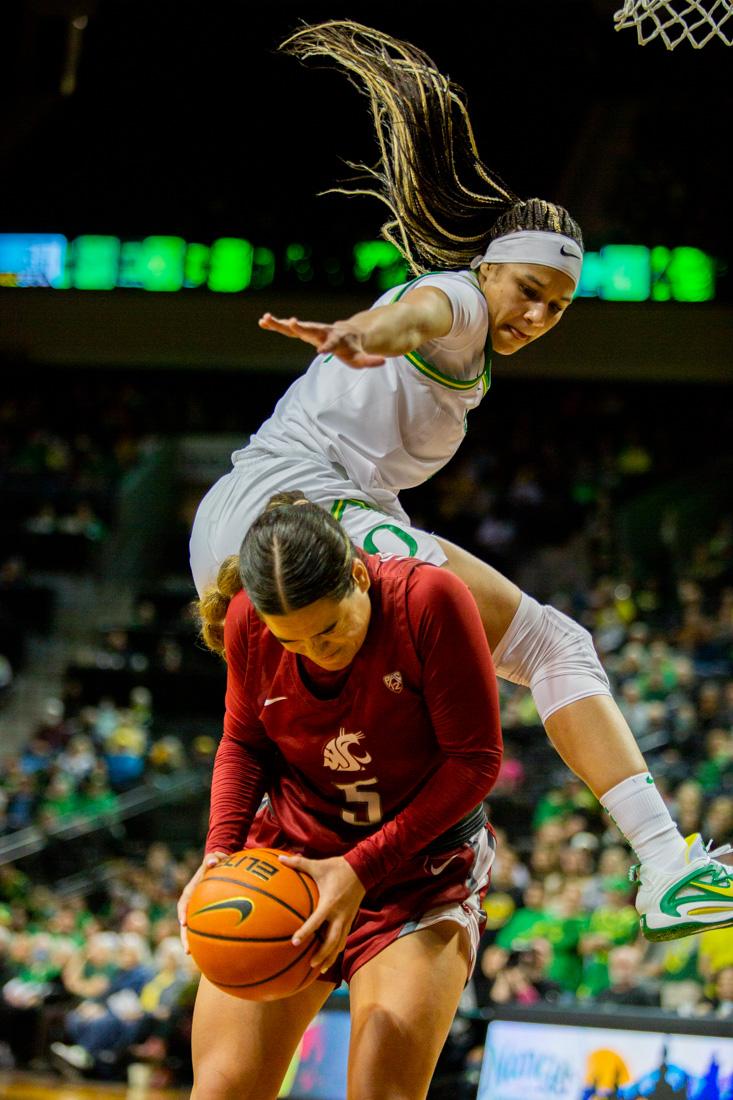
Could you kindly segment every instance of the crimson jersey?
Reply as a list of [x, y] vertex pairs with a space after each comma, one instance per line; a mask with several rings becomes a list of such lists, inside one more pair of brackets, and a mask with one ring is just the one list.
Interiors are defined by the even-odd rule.
[[[365, 641], [347, 670], [335, 698], [319, 698], [307, 685], [302, 659], [284, 649], [258, 617], [244, 591], [237, 594], [228, 608], [224, 630], [228, 669], [224, 734], [215, 760], [207, 851], [233, 851], [258, 840], [258, 825], [274, 818], [294, 849], [313, 859], [344, 854], [367, 890], [454, 825], [486, 796], [498, 773], [502, 747], [495, 676], [478, 610], [466, 586], [449, 571], [410, 559], [364, 556], [370, 576], [371, 617]], [[265, 792], [269, 803], [253, 827], [253, 820]]]

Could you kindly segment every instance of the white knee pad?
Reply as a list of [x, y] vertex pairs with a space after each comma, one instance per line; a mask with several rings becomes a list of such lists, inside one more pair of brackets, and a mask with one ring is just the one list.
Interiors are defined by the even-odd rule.
[[571, 703], [593, 695], [611, 695], [608, 678], [598, 658], [589, 632], [571, 619], [551, 606], [541, 604], [523, 592], [520, 604], [510, 626], [492, 654], [497, 675], [514, 683], [530, 687], [542, 723], [556, 711]]

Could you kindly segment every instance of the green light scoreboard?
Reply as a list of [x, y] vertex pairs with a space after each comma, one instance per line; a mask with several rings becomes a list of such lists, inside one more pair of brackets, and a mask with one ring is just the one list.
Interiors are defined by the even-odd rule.
[[[70, 240], [60, 234], [0, 233], [0, 287], [87, 291], [129, 288], [168, 293], [200, 288], [219, 293], [239, 293], [274, 286], [284, 287], [300, 284], [346, 288], [370, 282], [383, 291], [406, 280], [408, 271], [395, 247], [384, 241], [362, 241], [342, 255], [316, 255], [310, 245], [294, 242], [278, 252], [240, 238], [222, 237], [209, 244], [190, 242], [175, 236], [150, 236], [140, 241], [126, 241], [108, 235], [83, 235]], [[656, 301], [703, 302], [715, 299], [717, 263], [714, 257], [696, 248], [612, 244], [586, 254], [577, 296], [616, 301]]]

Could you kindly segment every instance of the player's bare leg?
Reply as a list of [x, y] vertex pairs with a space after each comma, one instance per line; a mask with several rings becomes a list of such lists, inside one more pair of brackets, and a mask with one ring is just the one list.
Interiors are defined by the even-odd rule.
[[[612, 817], [641, 861], [638, 873], [640, 885], [636, 901], [645, 935], [651, 939], [670, 939], [733, 924], [733, 871], [710, 857], [730, 851], [726, 846], [708, 854], [698, 833], [683, 839], [653, 782], [633, 734], [617, 706], [599, 680], [596, 694], [590, 679], [587, 696], [557, 707], [543, 720], [548, 737], [565, 763], [592, 791]], [[463, 579], [475, 597], [492, 652], [496, 651], [512, 624], [522, 601], [521, 590], [489, 565], [446, 540], [439, 540], [448, 558], [446, 566]], [[557, 660], [553, 672], [557, 678]]]
[[[553, 746], [567, 765], [591, 790], [598, 798], [627, 777], [646, 771], [646, 764], [629, 727], [614, 701], [606, 695], [593, 695], [562, 708], [550, 716], [545, 727]], [[447, 567], [464, 580], [477, 602], [490, 647], [494, 651], [510, 626], [520, 602], [521, 592], [518, 587], [489, 565], [459, 547], [440, 538], [440, 543], [448, 558]]]
[[193, 1019], [192, 1046], [194, 1082], [190, 1100], [276, 1100], [283, 1080], [301, 1037], [334, 988], [332, 983], [317, 981], [299, 994], [276, 1001], [256, 1002], [237, 999], [221, 991], [203, 977], [199, 985]]
[[439, 1056], [453, 1020], [468, 973], [468, 947], [466, 930], [452, 921], [445, 921], [396, 940], [356, 972], [350, 983], [351, 1031], [347, 1100], [424, 1100]]

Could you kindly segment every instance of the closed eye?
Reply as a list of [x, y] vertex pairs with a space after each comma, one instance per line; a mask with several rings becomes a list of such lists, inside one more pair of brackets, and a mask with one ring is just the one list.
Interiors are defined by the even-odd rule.
[[[525, 297], [532, 301], [536, 301], [540, 300], [540, 296], [539, 291], [535, 288], [524, 284], [520, 284], [520, 289]], [[552, 313], [556, 315], [562, 313], [566, 305], [554, 301], [549, 303], [549, 308]]]
[[[338, 621], [330, 625], [322, 631], [311, 637], [323, 637], [333, 633], [336, 629], [338, 625]], [[298, 640], [282, 638], [274, 634], [273, 635], [277, 641], [284, 646], [298, 644]]]

